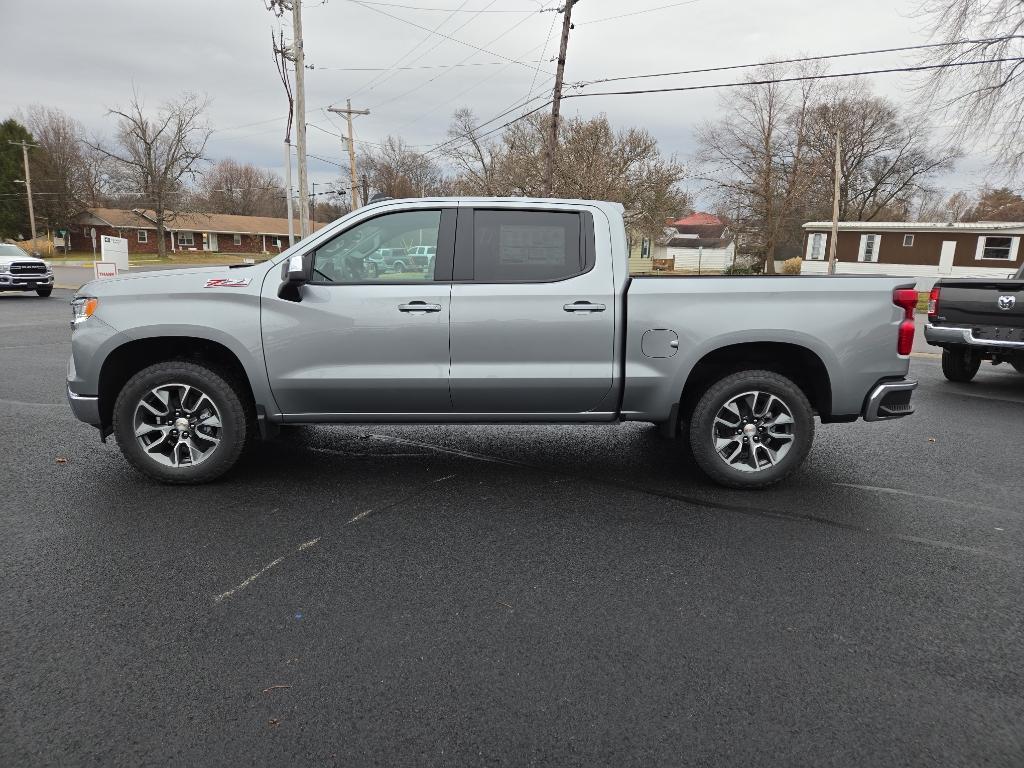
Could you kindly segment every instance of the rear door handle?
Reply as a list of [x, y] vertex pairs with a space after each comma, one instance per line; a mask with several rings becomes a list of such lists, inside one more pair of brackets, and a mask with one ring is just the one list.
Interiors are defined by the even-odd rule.
[[398, 305], [399, 311], [408, 313], [423, 312], [440, 312], [442, 308], [440, 304], [431, 304], [420, 300], [416, 300], [405, 304]]
[[606, 305], [598, 303], [593, 303], [586, 301], [579, 301], [572, 303], [568, 303], [562, 306], [565, 312], [602, 312], [606, 310]]

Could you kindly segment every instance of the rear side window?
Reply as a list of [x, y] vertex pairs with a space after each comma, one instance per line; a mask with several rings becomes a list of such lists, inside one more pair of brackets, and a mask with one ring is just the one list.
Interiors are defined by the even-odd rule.
[[501, 283], [514, 282], [551, 282], [577, 276], [586, 270], [581, 238], [581, 217], [575, 213], [505, 210], [497, 211], [476, 209], [473, 220], [474, 262], [473, 278], [477, 282]]

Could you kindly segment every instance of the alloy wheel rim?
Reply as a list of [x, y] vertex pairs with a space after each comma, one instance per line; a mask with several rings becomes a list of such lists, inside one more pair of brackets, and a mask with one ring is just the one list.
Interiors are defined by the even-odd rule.
[[155, 387], [141, 397], [136, 407], [134, 417], [134, 435], [144, 454], [157, 463], [174, 468], [197, 466], [211, 457], [220, 443], [223, 431], [219, 410], [208, 395], [197, 387], [181, 383], [170, 383]]
[[793, 414], [788, 405], [780, 398], [772, 393], [754, 390], [742, 393], [727, 400], [718, 411], [712, 425], [712, 440], [719, 458], [731, 468], [745, 472], [765, 471], [779, 464], [789, 452], [795, 439]]

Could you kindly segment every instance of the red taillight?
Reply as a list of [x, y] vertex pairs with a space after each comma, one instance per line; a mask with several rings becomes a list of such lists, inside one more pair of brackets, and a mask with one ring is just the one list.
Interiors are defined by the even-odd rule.
[[914, 289], [894, 289], [893, 294], [893, 303], [904, 310], [904, 318], [901, 322], [898, 331], [898, 354], [902, 356], [909, 355], [912, 349], [915, 331], [914, 313], [918, 300], [918, 292]]
[[932, 288], [930, 293], [928, 305], [928, 315], [930, 321], [937, 316], [938, 312], [940, 292], [940, 287], [937, 285]]

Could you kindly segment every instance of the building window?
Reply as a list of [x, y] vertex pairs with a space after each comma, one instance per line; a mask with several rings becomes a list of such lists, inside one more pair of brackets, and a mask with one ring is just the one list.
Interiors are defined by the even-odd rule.
[[241, 245], [242, 241], [242, 238], [240, 234], [234, 234], [233, 237], [233, 244], [237, 246]]
[[814, 233], [809, 236], [808, 251], [807, 259], [811, 260], [823, 260], [825, 251], [826, 237], [825, 233]]
[[195, 243], [194, 238], [194, 233], [190, 232], [177, 232], [178, 245], [183, 246], [194, 246]]
[[903, 240], [903, 247], [912, 247], [914, 244], [914, 234], [905, 234]]
[[866, 234], [861, 236], [858, 257], [858, 261], [876, 263], [878, 258], [881, 236], [877, 234]]
[[1015, 260], [1016, 255], [1018, 238], [995, 236], [980, 236], [979, 240], [977, 258], [982, 259], [999, 260], [1010, 261]]
[[148, 243], [148, 232], [142, 228], [137, 231], [137, 243]]

